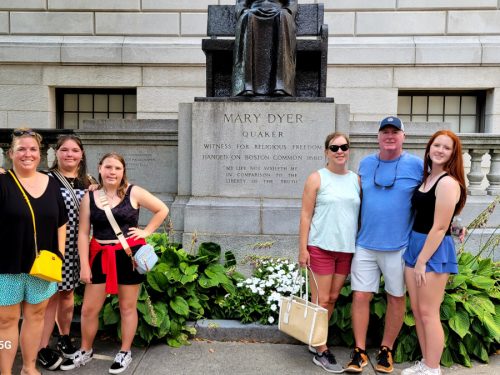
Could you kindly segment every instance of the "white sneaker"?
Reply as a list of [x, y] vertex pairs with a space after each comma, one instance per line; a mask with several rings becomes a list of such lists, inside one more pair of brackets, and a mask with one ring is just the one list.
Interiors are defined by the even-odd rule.
[[73, 358], [68, 358], [61, 364], [60, 369], [64, 371], [71, 370], [85, 365], [92, 360], [93, 354], [93, 348], [89, 351], [85, 352], [80, 349], [74, 354]]
[[401, 375], [416, 375], [420, 374], [423, 368], [423, 361], [416, 361], [414, 365], [408, 368], [402, 370]]
[[431, 368], [426, 365], [424, 364], [426, 363], [422, 363], [422, 367], [419, 373], [417, 374], [422, 375], [440, 375], [442, 374], [440, 368], [441, 367], [435, 368]]
[[114, 374], [118, 374], [126, 370], [126, 369], [132, 361], [131, 351], [119, 351], [115, 357], [114, 361], [109, 370], [109, 373]]

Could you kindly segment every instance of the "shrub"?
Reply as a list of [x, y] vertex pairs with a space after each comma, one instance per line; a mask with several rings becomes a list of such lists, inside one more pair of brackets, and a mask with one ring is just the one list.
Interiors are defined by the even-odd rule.
[[255, 256], [246, 258], [254, 265], [254, 271], [252, 277], [240, 281], [235, 285], [237, 286], [236, 293], [232, 293], [224, 304], [225, 312], [226, 317], [230, 317], [234, 319], [239, 319], [243, 323], [247, 323], [258, 322], [262, 324], [272, 324], [278, 321], [279, 313], [279, 302], [282, 295], [287, 296], [291, 294], [297, 294], [303, 281], [298, 265], [289, 261], [290, 260], [282, 258], [260, 257]]
[[[139, 318], [138, 327], [134, 341], [135, 345], [144, 345], [154, 342], [162, 341], [173, 347], [177, 347], [188, 344], [188, 336], [196, 332], [195, 328], [188, 326], [187, 321], [218, 314], [226, 295], [235, 293], [234, 281], [242, 279], [234, 270], [234, 256], [229, 252], [225, 253], [226, 261], [224, 265], [220, 263], [221, 247], [214, 243], [202, 243], [196, 255], [187, 254], [178, 244], [170, 244], [167, 234], [153, 234], [146, 240], [153, 245], [159, 256], [159, 261], [151, 271], [147, 273], [147, 280], [142, 284], [137, 306]], [[121, 337], [120, 320], [117, 295], [108, 295], [101, 313], [100, 328], [117, 332], [118, 337]]]

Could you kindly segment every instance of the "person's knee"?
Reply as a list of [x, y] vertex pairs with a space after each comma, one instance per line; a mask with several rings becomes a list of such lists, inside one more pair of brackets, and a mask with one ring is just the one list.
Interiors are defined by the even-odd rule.
[[368, 292], [354, 291], [353, 294], [353, 303], [360, 305], [366, 305], [370, 303], [373, 297], [373, 294]]
[[395, 296], [388, 294], [387, 295], [387, 302], [388, 304], [391, 308], [400, 310], [403, 309], [403, 311], [406, 307], [406, 296]]
[[323, 296], [319, 296], [319, 305], [325, 308], [327, 308], [331, 306], [334, 302], [332, 300], [330, 295], [325, 295]]
[[19, 321], [20, 317], [19, 315], [14, 313], [10, 314], [11, 313], [7, 313], [0, 315], [0, 329], [5, 329], [10, 328], [13, 326], [17, 326], [17, 325]]
[[123, 299], [119, 299], [119, 304], [120, 314], [123, 316], [130, 316], [136, 314], [137, 314], [137, 300], [133, 298], [121, 298]]
[[430, 306], [424, 305], [419, 305], [417, 309], [416, 310], [419, 317], [423, 323], [424, 324], [425, 324], [429, 323], [437, 318], [438, 320], [439, 318], [439, 309], [437, 310], [432, 309]]
[[23, 320], [24, 320], [35, 323], [36, 322], [42, 322], [44, 321], [47, 304], [41, 304], [37, 305], [32, 305], [29, 309], [24, 306], [23, 311]]
[[81, 315], [83, 319], [90, 319], [98, 317], [101, 307], [94, 306], [91, 304], [84, 304], [81, 311]]
[[60, 295], [58, 296], [60, 303], [62, 303], [65, 305], [69, 304], [73, 304], [74, 298], [74, 296], [73, 291], [62, 291], [56, 294]]
[[340, 293], [339, 291], [335, 291], [330, 293], [329, 300], [330, 304], [335, 304], [337, 301], [339, 297]]
[[135, 305], [133, 304], [122, 304], [124, 305], [120, 305], [120, 314], [122, 318], [133, 317], [137, 315], [137, 310]]

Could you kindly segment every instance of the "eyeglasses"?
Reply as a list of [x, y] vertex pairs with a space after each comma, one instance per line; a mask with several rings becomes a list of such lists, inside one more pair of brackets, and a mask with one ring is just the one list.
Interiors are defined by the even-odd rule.
[[345, 152], [345, 151], [349, 150], [349, 146], [348, 144], [345, 144], [341, 145], [332, 145], [328, 146], [328, 149], [333, 152], [337, 152], [340, 149]]
[[389, 189], [393, 187], [396, 181], [399, 162], [401, 158], [401, 155], [397, 160], [395, 168], [394, 177], [391, 184], [387, 185], [377, 183], [377, 172], [379, 168], [380, 164], [380, 157], [378, 157], [378, 163], [375, 169], [373, 180], [375, 186], [381, 188], [385, 189]]
[[12, 134], [13, 136], [18, 137], [25, 135], [34, 136], [37, 134], [36, 132], [30, 129], [26, 129], [28, 130], [14, 130]]

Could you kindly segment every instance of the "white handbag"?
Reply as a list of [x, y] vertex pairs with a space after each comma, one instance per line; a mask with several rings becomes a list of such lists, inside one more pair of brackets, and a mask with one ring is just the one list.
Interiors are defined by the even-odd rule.
[[[292, 295], [287, 297], [282, 296], [280, 300], [280, 309], [278, 326], [279, 330], [297, 339], [298, 340], [311, 346], [318, 346], [326, 344], [328, 333], [328, 310], [318, 305], [318, 296], [316, 299], [316, 303], [310, 302], [308, 296], [309, 290], [308, 275], [310, 269], [306, 274], [305, 282], [306, 286], [306, 299], [296, 295]], [[311, 270], [311, 274], [318, 291], [318, 284]], [[299, 294], [302, 295], [302, 283]]]

